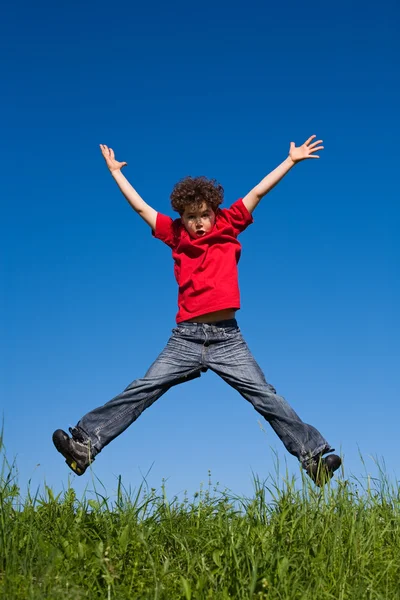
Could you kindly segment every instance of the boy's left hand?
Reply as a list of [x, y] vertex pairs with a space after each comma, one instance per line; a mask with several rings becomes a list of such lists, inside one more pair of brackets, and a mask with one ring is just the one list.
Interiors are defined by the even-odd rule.
[[296, 147], [294, 142], [291, 142], [290, 145], [289, 155], [294, 163], [307, 159], [312, 158], [321, 158], [314, 153], [325, 148], [321, 146], [322, 140], [313, 141], [316, 137], [316, 135], [312, 135], [302, 146]]

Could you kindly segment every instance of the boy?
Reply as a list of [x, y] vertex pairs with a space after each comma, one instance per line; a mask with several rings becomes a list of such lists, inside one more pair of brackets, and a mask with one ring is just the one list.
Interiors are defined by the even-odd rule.
[[291, 141], [288, 157], [243, 198], [237, 201], [227, 210], [218, 208], [223, 199], [223, 189], [216, 181], [201, 177], [187, 177], [176, 184], [171, 195], [172, 208], [181, 216], [175, 220], [156, 211], [143, 200], [122, 174], [121, 169], [128, 163], [116, 161], [113, 149], [100, 145], [106, 164], [124, 196], [133, 208], [151, 228], [153, 236], [161, 240], [172, 249], [175, 276], [179, 287], [177, 324], [165, 348], [142, 379], [135, 380], [120, 394], [104, 405], [86, 414], [75, 427], [69, 429], [72, 437], [60, 429], [54, 432], [53, 441], [56, 448], [64, 457], [69, 467], [78, 475], [82, 475], [98, 453], [138, 418], [141, 413], [173, 386], [200, 376], [210, 368], [239, 392], [270, 424], [290, 453], [297, 457], [308, 474], [318, 486], [323, 485], [341, 465], [341, 459], [336, 455], [322, 456], [334, 450], [315, 428], [303, 422], [288, 404], [265, 379], [264, 375], [248, 349], [235, 319], [235, 313], [240, 307], [237, 268], [241, 250], [237, 235], [253, 222], [252, 213], [260, 201], [287, 173], [297, 163], [306, 159], [319, 158], [316, 152], [323, 149], [322, 140], [315, 141], [313, 135], [299, 148]]

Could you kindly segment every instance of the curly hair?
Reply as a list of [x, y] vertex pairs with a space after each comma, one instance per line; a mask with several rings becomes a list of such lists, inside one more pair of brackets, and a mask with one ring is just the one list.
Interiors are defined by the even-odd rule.
[[204, 176], [194, 177], [187, 176], [178, 182], [173, 189], [170, 197], [173, 210], [182, 215], [187, 206], [193, 206], [198, 209], [204, 202], [215, 212], [223, 200], [224, 190], [222, 186], [214, 179], [209, 179]]

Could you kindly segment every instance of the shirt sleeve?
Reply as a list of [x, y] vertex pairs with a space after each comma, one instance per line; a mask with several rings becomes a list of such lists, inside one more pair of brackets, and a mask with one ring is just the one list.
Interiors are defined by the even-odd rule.
[[236, 234], [237, 235], [246, 229], [254, 220], [251, 214], [247, 209], [244, 204], [241, 198], [234, 203], [233, 203], [231, 207], [227, 209], [222, 209], [222, 211], [234, 229]]
[[159, 212], [158, 211], [156, 219], [156, 225], [155, 230], [152, 230], [152, 234], [155, 238], [160, 240], [173, 249], [177, 246], [177, 220], [173, 221], [172, 218]]

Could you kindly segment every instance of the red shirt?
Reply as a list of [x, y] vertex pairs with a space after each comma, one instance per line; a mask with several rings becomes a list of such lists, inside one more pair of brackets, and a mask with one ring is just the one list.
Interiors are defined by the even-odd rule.
[[176, 316], [177, 323], [211, 312], [226, 309], [240, 309], [240, 298], [237, 266], [241, 253], [241, 245], [237, 237], [254, 220], [240, 198], [228, 209], [217, 209], [215, 224], [211, 231], [199, 238], [191, 238], [180, 218], [173, 220], [168, 216], [158, 212], [156, 222], [156, 228], [152, 235], [161, 240], [171, 248], [174, 261], [174, 274], [179, 287], [178, 296], [178, 312]]

